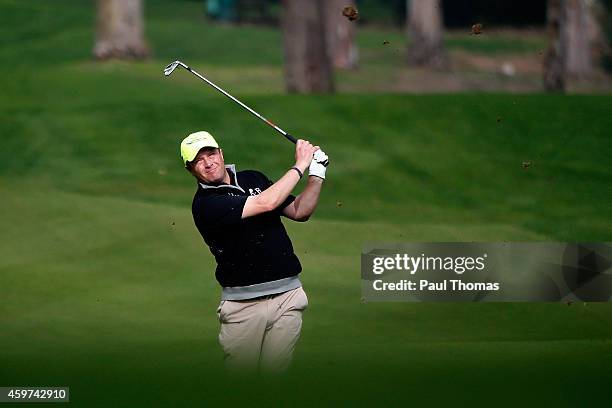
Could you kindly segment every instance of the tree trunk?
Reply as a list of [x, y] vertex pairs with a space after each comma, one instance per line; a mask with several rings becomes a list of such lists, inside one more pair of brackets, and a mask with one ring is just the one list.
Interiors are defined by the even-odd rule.
[[285, 71], [286, 87], [289, 92], [302, 93], [328, 93], [334, 91], [333, 73], [330, 60], [327, 51], [325, 33], [325, 19], [324, 0], [283, 0], [282, 5], [281, 26], [282, 24], [285, 64]]
[[101, 59], [117, 58], [122, 59], [143, 59], [149, 55], [149, 50], [144, 38], [143, 4], [142, 0], [97, 0], [97, 19], [96, 42], [93, 52], [96, 58]]
[[327, 0], [325, 2], [327, 22], [326, 22], [328, 55], [329, 55], [335, 68], [348, 70], [357, 68], [358, 62], [358, 50], [355, 41], [355, 35], [356, 21], [351, 22], [342, 13], [344, 7], [349, 6], [356, 7], [354, 0]]
[[410, 43], [408, 50], [408, 61], [410, 65], [423, 66], [436, 69], [444, 69], [448, 68], [448, 57], [444, 48], [443, 41], [443, 29], [442, 6], [440, 0], [407, 0], [407, 4], [408, 20], [407, 24]]
[[565, 72], [566, 74], [565, 65], [566, 43], [563, 37], [563, 27], [565, 26], [566, 14], [565, 0], [548, 0], [547, 5], [547, 28], [549, 40], [549, 46], [546, 53], [543, 64], [543, 81], [545, 90], [551, 92], [564, 92], [566, 83]]
[[589, 77], [592, 73], [593, 67], [591, 51], [589, 19], [590, 10], [587, 4], [586, 0], [564, 0], [566, 11], [566, 23], [563, 29], [563, 36], [567, 44], [566, 55], [566, 73], [569, 77], [579, 79]]

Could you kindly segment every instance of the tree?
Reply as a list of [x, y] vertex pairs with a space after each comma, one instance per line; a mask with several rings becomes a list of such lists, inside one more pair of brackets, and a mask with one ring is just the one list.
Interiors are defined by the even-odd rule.
[[562, 34], [565, 38], [563, 39], [566, 44], [566, 63], [565, 67], [567, 75], [572, 78], [588, 78], [592, 73], [593, 67], [591, 51], [591, 39], [589, 34], [592, 29], [590, 26], [594, 21], [589, 14], [590, 10], [585, 0], [564, 0], [566, 9], [565, 14], [565, 23]]
[[289, 92], [304, 93], [326, 93], [334, 91], [334, 85], [332, 68], [326, 45], [325, 26], [325, 13], [324, 0], [282, 0], [281, 22], [283, 37], [286, 87]]
[[603, 9], [601, 12], [601, 42], [600, 46], [601, 50], [601, 60], [604, 68], [608, 73], [612, 72], [612, 0], [602, 0]]
[[448, 57], [443, 45], [443, 27], [442, 6], [440, 0], [407, 0], [408, 33], [410, 42], [408, 50], [408, 61], [410, 65], [423, 66], [438, 69], [446, 69], [448, 66]]
[[347, 17], [343, 15], [343, 9], [348, 6], [355, 7], [355, 1], [349, 0], [327, 0], [324, 5], [327, 9], [325, 13], [327, 18], [326, 25], [327, 34], [326, 38], [329, 55], [335, 68], [344, 69], [353, 69], [357, 68], [358, 60], [358, 50], [355, 41], [355, 29], [356, 21], [350, 21]]
[[97, 0], [97, 18], [96, 43], [93, 51], [95, 58], [102, 59], [116, 58], [123, 59], [143, 59], [149, 55], [149, 50], [144, 38], [143, 4], [142, 0]]
[[596, 19], [589, 13], [593, 12], [585, 0], [548, 0], [547, 7], [547, 20], [549, 36], [549, 46], [544, 61], [544, 88], [549, 91], [564, 91], [567, 79], [581, 79], [588, 78], [593, 72], [593, 58], [591, 46], [596, 39], [598, 29]]
[[545, 90], [552, 92], [563, 92], [565, 89], [565, 61], [566, 45], [563, 36], [563, 28], [565, 25], [566, 15], [565, 0], [548, 0], [547, 7], [547, 28], [549, 39], [549, 46], [544, 59], [543, 68], [543, 81]]

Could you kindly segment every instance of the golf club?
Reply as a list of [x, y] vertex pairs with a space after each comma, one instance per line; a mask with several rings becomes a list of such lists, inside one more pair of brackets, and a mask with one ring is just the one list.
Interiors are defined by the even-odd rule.
[[297, 143], [297, 141], [294, 137], [277, 126], [269, 120], [265, 118], [255, 111], [240, 101], [218, 86], [179, 60], [173, 62], [166, 66], [164, 70], [164, 75], [167, 76], [171, 75], [178, 66], [182, 67], [198, 77], [205, 82], [248, 111], [263, 121], [267, 124], [272, 127], [293, 143]]

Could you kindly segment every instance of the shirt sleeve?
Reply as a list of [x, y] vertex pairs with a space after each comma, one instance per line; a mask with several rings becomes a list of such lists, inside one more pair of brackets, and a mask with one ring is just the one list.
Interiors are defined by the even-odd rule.
[[244, 206], [248, 197], [246, 196], [237, 196], [218, 194], [213, 194], [198, 198], [193, 204], [192, 211], [196, 224], [206, 227], [210, 227], [235, 224], [241, 221]]

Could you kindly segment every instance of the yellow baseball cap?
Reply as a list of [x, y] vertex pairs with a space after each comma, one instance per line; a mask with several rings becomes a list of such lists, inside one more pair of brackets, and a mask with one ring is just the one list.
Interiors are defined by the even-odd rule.
[[201, 149], [207, 147], [219, 148], [219, 145], [211, 134], [205, 131], [198, 131], [189, 135], [182, 141], [180, 146], [181, 156], [186, 166], [188, 161], [189, 162], [193, 161], [196, 156]]

